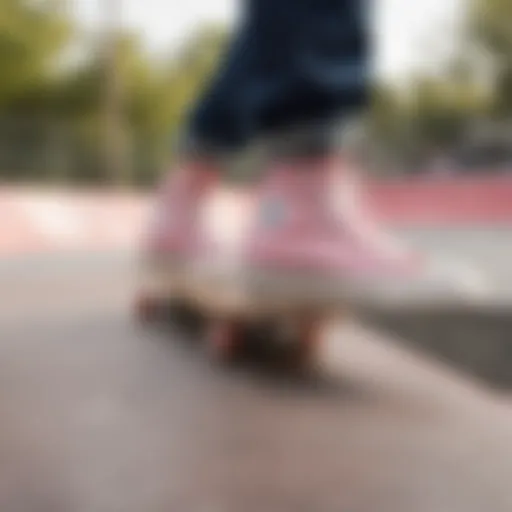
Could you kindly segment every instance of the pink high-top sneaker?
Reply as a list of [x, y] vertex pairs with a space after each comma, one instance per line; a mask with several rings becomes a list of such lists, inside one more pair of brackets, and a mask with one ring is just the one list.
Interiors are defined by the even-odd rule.
[[135, 315], [145, 321], [159, 317], [163, 311], [169, 311], [169, 304], [180, 303], [185, 300], [190, 278], [189, 264], [191, 260], [203, 244], [203, 228], [200, 216], [201, 207], [217, 176], [216, 166], [206, 161], [185, 161], [181, 167], [165, 178], [157, 193], [151, 218], [143, 234], [139, 288], [137, 292], [135, 304]]
[[357, 171], [348, 160], [337, 156], [283, 161], [274, 167], [263, 182], [259, 194], [259, 206], [243, 252], [244, 266], [250, 282], [257, 285], [260, 291], [270, 296], [278, 294], [291, 300], [332, 300], [390, 301], [394, 298], [406, 299], [410, 297], [433, 300], [442, 299], [454, 294], [462, 297], [473, 292], [479, 284], [475, 273], [458, 264], [450, 267], [446, 262], [442, 264], [408, 248], [381, 229], [369, 213], [363, 197], [363, 188]]
[[161, 257], [167, 260], [180, 261], [186, 261], [194, 254], [200, 241], [202, 228], [200, 224], [200, 205], [206, 194], [212, 187], [217, 175], [215, 166], [208, 162], [188, 162], [176, 171], [172, 172], [163, 182], [158, 192], [150, 228], [146, 235], [146, 248], [157, 259]]

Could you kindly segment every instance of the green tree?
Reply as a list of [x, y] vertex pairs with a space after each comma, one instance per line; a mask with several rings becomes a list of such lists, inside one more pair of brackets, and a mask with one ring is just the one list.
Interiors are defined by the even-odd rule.
[[[7, 0], [0, 7], [0, 102], [0, 112], [3, 130], [0, 141], [10, 160], [0, 160], [0, 173], [8, 178], [63, 179], [79, 182], [105, 182], [108, 176], [105, 155], [105, 108], [108, 65], [101, 43], [87, 49], [89, 58], [84, 61], [68, 62], [59, 59], [71, 27], [55, 3], [48, 0], [35, 2]], [[138, 184], [151, 183], [173, 156], [173, 141], [178, 137], [186, 114], [197, 96], [206, 85], [219, 57], [226, 38], [225, 31], [216, 26], [206, 26], [197, 30], [175, 54], [166, 59], [155, 60], [145, 50], [136, 34], [118, 33], [116, 40], [115, 63], [121, 87], [121, 111], [122, 123], [127, 140], [128, 152], [125, 181]], [[63, 171], [53, 172], [54, 160], [62, 162]], [[22, 125], [22, 134], [11, 126]], [[16, 56], [6, 51], [17, 47]], [[8, 20], [12, 26], [7, 27], [3, 20]], [[10, 163], [13, 159], [20, 163], [16, 165]]]
[[38, 86], [48, 75], [55, 66], [57, 53], [63, 49], [70, 31], [68, 23], [63, 13], [62, 6], [57, 0], [41, 0], [36, 2], [25, 0], [1, 0], [0, 8], [0, 108], [15, 96], [22, 95], [27, 90]]
[[468, 32], [469, 38], [478, 48], [482, 49], [485, 57], [491, 63], [495, 73], [494, 88], [495, 96], [494, 115], [501, 118], [510, 118], [512, 112], [512, 2], [508, 0], [473, 0]]
[[[172, 159], [173, 142], [178, 136], [188, 109], [204, 85], [217, 61], [225, 38], [224, 32], [216, 27], [207, 26], [197, 31], [169, 61], [154, 61], [144, 50], [138, 38], [132, 34], [122, 34], [118, 37], [117, 60], [118, 72], [122, 88], [123, 122], [128, 140], [130, 169], [129, 180], [139, 184], [153, 181], [157, 173]], [[94, 51], [90, 60], [79, 68], [62, 76], [52, 89], [51, 113], [74, 126], [74, 131], [87, 147], [87, 161], [101, 162], [102, 129], [104, 102], [105, 64], [102, 51]], [[79, 173], [91, 179], [101, 179], [104, 174], [100, 163], [87, 167]]]

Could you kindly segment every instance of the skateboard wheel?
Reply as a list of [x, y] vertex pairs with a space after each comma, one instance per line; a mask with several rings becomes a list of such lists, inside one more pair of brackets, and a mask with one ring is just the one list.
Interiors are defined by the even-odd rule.
[[169, 310], [171, 321], [181, 330], [186, 334], [197, 336], [203, 331], [205, 323], [205, 318], [200, 311], [183, 301], [179, 301], [175, 300], [170, 302]]
[[151, 324], [155, 322], [160, 318], [162, 310], [162, 306], [160, 302], [156, 299], [148, 296], [141, 296], [136, 299], [134, 307], [134, 316], [137, 321], [143, 324]]
[[295, 348], [295, 352], [294, 363], [299, 370], [309, 371], [317, 369], [319, 363], [318, 356], [320, 345], [320, 333], [319, 335], [320, 326], [319, 322], [313, 321], [314, 320], [305, 322], [301, 327], [301, 330], [298, 342]]
[[207, 346], [210, 356], [216, 361], [223, 363], [232, 363], [239, 359], [241, 355], [243, 346], [243, 332], [242, 325], [238, 322], [230, 320], [213, 321], [207, 332]]

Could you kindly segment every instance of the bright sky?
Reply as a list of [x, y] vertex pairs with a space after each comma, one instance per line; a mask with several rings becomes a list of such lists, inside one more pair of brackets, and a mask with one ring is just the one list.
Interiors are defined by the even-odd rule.
[[[463, 19], [465, 0], [373, 0], [375, 5], [374, 16], [374, 23], [377, 47], [376, 64], [377, 72], [388, 77], [398, 78], [408, 74], [418, 67], [432, 66], [453, 49], [458, 23]], [[170, 52], [202, 21], [214, 20], [231, 24], [235, 18], [237, 4], [244, 0], [72, 0], [75, 4], [78, 17], [88, 26], [96, 26], [101, 18], [101, 8], [108, 1], [117, 1], [123, 3], [123, 24], [141, 31], [150, 49], [156, 52]]]

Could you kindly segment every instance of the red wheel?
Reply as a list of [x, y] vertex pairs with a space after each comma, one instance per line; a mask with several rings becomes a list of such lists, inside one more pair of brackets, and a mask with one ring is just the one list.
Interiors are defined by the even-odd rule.
[[232, 363], [239, 359], [242, 352], [243, 344], [243, 329], [241, 323], [231, 320], [218, 320], [212, 322], [207, 333], [207, 347], [210, 355], [213, 359], [222, 363]]
[[157, 321], [160, 317], [162, 308], [160, 303], [157, 299], [147, 296], [142, 295], [136, 299], [134, 307], [134, 316], [137, 321], [143, 324], [151, 324]]

